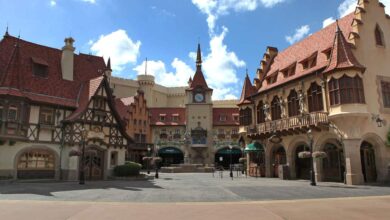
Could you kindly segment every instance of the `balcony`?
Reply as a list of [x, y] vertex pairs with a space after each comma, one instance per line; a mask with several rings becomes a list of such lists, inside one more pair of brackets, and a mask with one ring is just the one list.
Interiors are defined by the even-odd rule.
[[320, 125], [329, 124], [328, 118], [328, 114], [325, 112], [314, 112], [306, 115], [302, 116], [301, 115], [282, 119], [273, 121], [268, 121], [264, 123], [258, 124], [256, 128], [256, 133], [248, 132], [249, 136], [254, 136], [267, 137], [276, 132], [282, 135], [287, 135], [298, 134], [302, 132], [306, 132], [307, 129], [311, 128], [315, 128], [321, 130]]

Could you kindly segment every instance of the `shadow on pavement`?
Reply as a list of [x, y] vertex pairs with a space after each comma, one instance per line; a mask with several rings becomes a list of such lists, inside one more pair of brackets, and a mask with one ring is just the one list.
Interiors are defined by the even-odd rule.
[[39, 182], [22, 182], [4, 183], [0, 183], [0, 194], [31, 194], [47, 196], [54, 196], [53, 193], [58, 192], [89, 190], [99, 190], [116, 189], [130, 191], [142, 191], [142, 189], [150, 188], [159, 189], [164, 189], [154, 183], [154, 181], [147, 180], [141, 181], [131, 181], [113, 180], [111, 181], [86, 181], [85, 185], [80, 185], [77, 181], [71, 182], [53, 181], [49, 182], [45, 181]]

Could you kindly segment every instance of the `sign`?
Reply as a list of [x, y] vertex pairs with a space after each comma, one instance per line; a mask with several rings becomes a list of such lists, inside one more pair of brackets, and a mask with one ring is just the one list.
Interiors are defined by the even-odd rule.
[[223, 160], [223, 157], [219, 157], [220, 162], [224, 161]]
[[101, 130], [100, 128], [96, 127], [94, 127], [93, 130], [89, 130], [87, 134], [87, 139], [97, 139], [104, 140], [105, 136], [105, 135]]

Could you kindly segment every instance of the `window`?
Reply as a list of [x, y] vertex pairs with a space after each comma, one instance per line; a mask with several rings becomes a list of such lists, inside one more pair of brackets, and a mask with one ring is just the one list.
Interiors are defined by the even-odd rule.
[[283, 74], [285, 78], [288, 77], [295, 75], [296, 64], [295, 66], [295, 64], [282, 71]]
[[137, 125], [137, 120], [135, 118], [133, 121], [134, 126], [135, 125]]
[[220, 115], [219, 120], [222, 121], [226, 121], [227, 118], [226, 115]]
[[173, 123], [174, 122], [178, 122], [178, 116], [177, 115], [173, 115], [172, 118]]
[[329, 48], [325, 50], [324, 49], [323, 53], [326, 57], [327, 60], [329, 60], [331, 56], [332, 48]]
[[104, 98], [100, 97], [96, 97], [94, 100], [94, 102], [93, 106], [95, 109], [104, 110], [105, 106], [105, 102]]
[[385, 46], [384, 43], [383, 33], [380, 27], [379, 26], [378, 24], [375, 29], [375, 35], [376, 45], [381, 46]]
[[248, 107], [245, 109], [241, 109], [240, 112], [240, 125], [248, 125], [252, 124], [252, 110]]
[[291, 117], [299, 115], [299, 101], [297, 92], [295, 90], [291, 90], [291, 91], [288, 97], [288, 111], [289, 117]]
[[218, 134], [223, 134], [224, 135], [225, 134], [225, 130], [223, 129], [218, 129]]
[[267, 78], [267, 84], [270, 84], [268, 85], [275, 83], [277, 80], [278, 73], [277, 72], [272, 74], [268, 77]]
[[234, 122], [235, 121], [239, 121], [239, 116], [235, 115], [233, 117]]
[[18, 169], [53, 169], [54, 167], [54, 162], [55, 160], [54, 155], [47, 151], [43, 150], [32, 150], [21, 155], [18, 162]]
[[304, 70], [309, 69], [317, 65], [317, 55], [313, 55], [315, 56], [308, 58], [308, 59], [301, 62], [302, 66]]
[[141, 138], [140, 143], [145, 143], [146, 141], [146, 135], [145, 134], [141, 134]]
[[330, 104], [333, 105], [343, 104], [356, 103], [365, 103], [364, 90], [362, 80], [357, 74], [355, 77], [350, 77], [346, 75], [345, 75], [338, 79], [333, 78], [328, 82], [329, 90]]
[[48, 77], [48, 66], [36, 63], [33, 63], [33, 74], [36, 76], [46, 78]]
[[40, 115], [39, 120], [41, 124], [52, 125], [54, 124], [54, 109], [50, 108], [41, 107], [40, 111]]
[[4, 106], [0, 105], [0, 121], [3, 121], [3, 107]]
[[142, 120], [139, 120], [138, 122], [139, 126], [142, 126]]
[[233, 135], [239, 134], [238, 133], [238, 129], [237, 128], [233, 128], [231, 132], [232, 134]]
[[276, 96], [275, 95], [271, 103], [271, 116], [272, 120], [276, 120], [281, 119], [281, 111], [279, 98]]
[[8, 115], [7, 117], [8, 121], [17, 121], [18, 112], [18, 108], [15, 106], [10, 106], [8, 110]]
[[382, 94], [383, 104], [385, 108], [390, 108], [390, 82], [381, 81], [381, 86]]
[[165, 115], [160, 115], [160, 120], [161, 122], [165, 121]]
[[260, 101], [258, 104], [256, 109], [257, 113], [257, 121], [258, 125], [260, 123], [264, 123], [265, 121], [265, 116], [263, 108], [264, 104], [263, 101]]
[[313, 82], [307, 92], [308, 102], [309, 112], [323, 111], [323, 104], [322, 91], [322, 87], [320, 86], [315, 82]]

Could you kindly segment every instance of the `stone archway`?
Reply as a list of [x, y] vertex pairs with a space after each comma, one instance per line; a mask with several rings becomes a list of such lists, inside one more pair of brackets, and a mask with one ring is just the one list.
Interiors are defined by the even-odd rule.
[[295, 177], [298, 179], [302, 179], [309, 180], [310, 178], [310, 171], [311, 169], [310, 158], [300, 158], [299, 159], [298, 154], [303, 151], [308, 151], [310, 150], [308, 146], [305, 144], [299, 144], [295, 149], [294, 159], [295, 161]]
[[20, 179], [59, 179], [59, 157], [57, 153], [52, 149], [48, 147], [44, 146], [31, 146], [33, 147], [28, 147], [21, 150], [17, 153], [14, 160], [16, 169], [15, 170], [15, 178]]
[[271, 156], [271, 177], [279, 177], [279, 166], [284, 165], [287, 163], [287, 159], [286, 152], [284, 147], [280, 145], [278, 145], [272, 149]]
[[162, 158], [161, 165], [162, 166], [167, 167], [165, 166], [170, 166], [174, 164], [180, 164], [184, 162], [184, 155], [182, 151], [179, 148], [175, 147], [165, 147], [158, 150], [158, 156]]
[[323, 147], [323, 151], [326, 153], [327, 157], [323, 159], [322, 160], [322, 172], [323, 178], [322, 176], [323, 181], [334, 182], [343, 182], [345, 178], [345, 160], [344, 151], [341, 146], [340, 146], [336, 143], [331, 141], [327, 141]]

